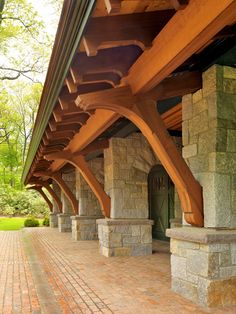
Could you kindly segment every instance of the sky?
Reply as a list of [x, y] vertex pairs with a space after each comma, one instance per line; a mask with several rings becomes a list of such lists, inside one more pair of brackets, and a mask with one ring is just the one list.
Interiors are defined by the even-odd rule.
[[[45, 0], [28, 0], [33, 6], [40, 16], [44, 22], [47, 30], [48, 34], [55, 36], [56, 31], [59, 17], [59, 12], [55, 12], [55, 9], [53, 9], [52, 5], [50, 5], [49, 1]], [[59, 0], [58, 0], [58, 1], [62, 2]]]

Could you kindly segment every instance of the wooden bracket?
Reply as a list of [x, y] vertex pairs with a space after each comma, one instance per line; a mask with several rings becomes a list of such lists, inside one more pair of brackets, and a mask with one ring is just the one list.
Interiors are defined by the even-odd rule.
[[78, 156], [73, 156], [67, 161], [69, 162], [75, 166], [79, 170], [83, 177], [90, 187], [98, 199], [101, 206], [103, 215], [108, 218], [110, 218], [110, 214], [111, 202], [110, 198], [106, 193], [103, 188], [94, 175], [90, 169], [87, 163], [82, 155]]
[[60, 199], [47, 181], [37, 180], [38, 181], [33, 181], [29, 183], [34, 183], [36, 187], [37, 186], [39, 186], [37, 185], [44, 187], [49, 193], [54, 200], [57, 205], [58, 211], [60, 213], [62, 213], [62, 203]]
[[52, 211], [53, 213], [53, 205], [47, 196], [42, 189], [42, 186], [32, 186], [26, 189], [32, 189], [37, 191], [38, 192], [39, 192], [46, 202], [47, 203], [51, 213]]
[[195, 179], [189, 168], [178, 151], [173, 141], [169, 135], [161, 118], [156, 108], [156, 101], [151, 98], [149, 94], [142, 96], [133, 96], [129, 87], [125, 87], [115, 89], [112, 91], [99, 92], [85, 95], [81, 95], [77, 98], [76, 102], [78, 106], [83, 109], [104, 109], [118, 112], [134, 123], [141, 131], [147, 139], [153, 150], [159, 159], [174, 183], [178, 192], [186, 221], [191, 224], [197, 226], [203, 226], [203, 204], [202, 189], [200, 185]]
[[109, 218], [110, 216], [110, 212], [111, 202], [110, 198], [105, 192], [103, 188], [94, 175], [89, 167], [82, 154], [73, 154], [67, 151], [64, 151], [52, 154], [51, 154], [44, 157], [48, 160], [57, 160], [57, 159], [65, 161], [75, 166], [80, 172], [87, 183], [98, 199], [101, 206], [102, 212], [105, 217]]
[[78, 205], [79, 205], [77, 200], [67, 185], [64, 181], [61, 176], [61, 173], [46, 172], [39, 171], [34, 173], [34, 175], [37, 177], [46, 177], [51, 178], [59, 185], [61, 189], [64, 193], [68, 199], [72, 207], [72, 209], [75, 215], [79, 214], [78, 213]]

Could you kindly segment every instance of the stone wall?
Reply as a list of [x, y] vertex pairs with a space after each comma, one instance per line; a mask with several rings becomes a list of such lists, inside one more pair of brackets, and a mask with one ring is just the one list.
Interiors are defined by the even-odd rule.
[[111, 138], [109, 148], [104, 151], [105, 183], [105, 189], [107, 193], [111, 198], [111, 218], [148, 218], [148, 196], [147, 179], [150, 168], [160, 162], [155, 157], [148, 143], [142, 134], [133, 134], [126, 139], [118, 138]]
[[71, 232], [72, 230], [71, 214], [69, 213], [61, 213], [63, 214], [58, 214], [58, 228], [59, 232]]
[[[101, 207], [94, 193], [86, 182], [83, 177], [77, 169], [76, 172], [76, 197], [79, 201], [79, 216], [100, 216], [102, 217]], [[88, 162], [89, 165], [91, 170], [99, 182], [103, 185], [104, 183], [104, 159], [102, 158], [96, 158]]]
[[[149, 144], [145, 138], [141, 133], [134, 133], [126, 138], [111, 138], [109, 148], [104, 151], [105, 184], [105, 190], [111, 198], [111, 218], [148, 218], [148, 174], [153, 166], [160, 164], [160, 162], [153, 152]], [[178, 200], [178, 196], [176, 196], [175, 211], [175, 216], [181, 219], [182, 212]], [[172, 137], [175, 143], [181, 153], [181, 138]]]
[[182, 101], [183, 109], [183, 155], [194, 175], [203, 187], [204, 209], [204, 227], [219, 227], [236, 228], [236, 69], [214, 65], [203, 74], [203, 88], [192, 95], [184, 96]]
[[[61, 198], [61, 190], [57, 183], [54, 181], [52, 181], [52, 188], [55, 193], [59, 198], [60, 200]], [[53, 213], [59, 213], [59, 210], [57, 204], [53, 198], [52, 197], [53, 209]]]
[[101, 254], [107, 257], [116, 256], [129, 256], [148, 255], [152, 254], [152, 235], [151, 231], [152, 225], [152, 221], [145, 219], [128, 219], [124, 220], [120, 219], [97, 219], [98, 228], [98, 232], [100, 245], [100, 250]]
[[96, 217], [86, 216], [73, 216], [71, 217], [72, 225], [72, 239], [77, 241], [86, 240], [97, 240], [98, 238], [98, 234], [96, 221]]
[[58, 227], [58, 214], [54, 212], [52, 213], [50, 213], [49, 216], [49, 224], [51, 228], [55, 228]]
[[218, 231], [202, 228], [184, 227], [182, 228], [168, 230], [167, 233], [171, 238], [171, 260], [172, 288], [174, 291], [195, 302], [205, 306], [214, 307], [236, 304], [236, 232], [232, 230]]
[[[75, 171], [71, 171], [71, 172], [62, 174], [62, 178], [69, 188], [74, 195], [76, 195], [75, 175]], [[61, 191], [61, 195], [62, 207], [63, 213], [73, 213], [72, 207], [70, 202], [69, 201], [67, 197], [64, 193], [65, 192]]]

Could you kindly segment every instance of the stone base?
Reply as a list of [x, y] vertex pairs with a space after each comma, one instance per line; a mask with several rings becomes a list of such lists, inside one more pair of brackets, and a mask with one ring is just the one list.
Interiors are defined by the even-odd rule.
[[61, 213], [63, 214], [58, 214], [58, 226], [59, 232], [71, 232], [72, 228], [71, 227], [71, 214], [67, 213]]
[[170, 220], [170, 228], [175, 228], [182, 227], [182, 219], [180, 218], [173, 218], [171, 219]]
[[50, 213], [49, 218], [50, 226], [51, 228], [55, 228], [58, 227], [58, 214], [56, 213]]
[[98, 239], [98, 235], [97, 228], [96, 220], [101, 217], [95, 216], [97, 217], [85, 216], [73, 216], [71, 217], [72, 225], [72, 239], [75, 240], [96, 240]]
[[100, 245], [100, 250], [101, 254], [107, 257], [116, 256], [135, 256], [148, 255], [152, 254], [152, 227], [153, 221], [146, 219], [97, 219], [98, 229], [98, 234]]
[[168, 229], [166, 233], [171, 239], [171, 263], [172, 285], [172, 290], [193, 301], [203, 306], [214, 307], [230, 305], [236, 305], [236, 230], [217, 230], [201, 228], [187, 227], [181, 227], [183, 228]]

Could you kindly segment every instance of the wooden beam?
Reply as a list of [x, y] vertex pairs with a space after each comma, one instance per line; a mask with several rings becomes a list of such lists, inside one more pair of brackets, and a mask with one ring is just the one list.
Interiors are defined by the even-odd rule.
[[54, 140], [67, 139], [71, 140], [75, 133], [76, 132], [70, 131], [54, 131], [56, 132], [51, 132], [49, 133], [48, 131], [47, 136], [48, 140], [53, 142]]
[[78, 202], [77, 200], [65, 182], [62, 178], [60, 172], [54, 173], [47, 171], [48, 172], [42, 171], [37, 171], [39, 172], [34, 172], [34, 176], [39, 177], [46, 177], [53, 179], [60, 187], [63, 192], [66, 196], [70, 203], [72, 207], [73, 212], [76, 216], [78, 213]]
[[109, 72], [105, 72], [103, 73], [98, 73], [84, 74], [83, 77], [83, 82], [90, 83], [88, 84], [95, 83], [101, 83], [101, 82], [105, 83], [110, 84], [111, 87], [115, 87], [116, 85], [120, 84], [121, 77], [116, 73]]
[[201, 72], [186, 72], [182, 73], [176, 74], [165, 79], [162, 82], [147, 93], [145, 95], [147, 98], [152, 99], [159, 101], [178, 96], [183, 96], [190, 93], [193, 93], [201, 88], [202, 88], [202, 76]]
[[[120, 118], [120, 115], [109, 110], [96, 110], [94, 114], [90, 117], [85, 125], [81, 127], [80, 132], [76, 134], [69, 144], [69, 145], [65, 148], [73, 153], [78, 152], [83, 149], [92, 142], [110, 126], [116, 121]], [[57, 171], [63, 167], [65, 163], [61, 160], [56, 160], [51, 164], [50, 169], [53, 173]], [[96, 128], [94, 127], [96, 124]]]
[[175, 9], [176, 10], [181, 10], [185, 9], [189, 2], [189, 0], [171, 0], [171, 3]]
[[70, 93], [65, 89], [63, 89], [58, 98], [58, 100], [62, 110], [68, 110], [71, 103], [73, 103], [76, 98], [79, 94], [78, 92], [74, 93]]
[[109, 91], [100, 92], [79, 96], [76, 101], [77, 105], [79, 105], [81, 109], [105, 109], [120, 113], [134, 123], [141, 131], [148, 141], [156, 155], [164, 167], [174, 183], [177, 189], [186, 220], [190, 224], [198, 226], [203, 226], [203, 206], [202, 189], [200, 185], [195, 179], [189, 168], [181, 155], [178, 151], [173, 141], [169, 135], [159, 114], [156, 107], [156, 101], [146, 97], [146, 95], [142, 97], [133, 95], [130, 89], [127, 87], [125, 88], [118, 88], [113, 90], [113, 94]]
[[78, 89], [76, 84], [74, 84], [73, 80], [70, 74], [70, 72], [67, 76], [67, 79], [66, 77], [65, 82], [67, 86], [69, 93], [73, 94], [74, 93], [78, 92]]
[[44, 155], [44, 158], [48, 161], [50, 161], [58, 159], [69, 159], [73, 157], [73, 156], [76, 157], [81, 155], [85, 156], [90, 153], [96, 152], [97, 151], [101, 151], [109, 147], [109, 141], [107, 140], [102, 140], [100, 141], [96, 141], [90, 144], [80, 151], [73, 154], [70, 151], [66, 150], [49, 154], [48, 155]]
[[119, 13], [121, 8], [121, 1], [123, 0], [104, 0], [105, 5], [108, 13], [110, 14]]
[[125, 47], [119, 47], [107, 49], [100, 50], [96, 56], [88, 57], [86, 53], [81, 52], [76, 55], [70, 70], [74, 83], [78, 84], [82, 82], [85, 74], [98, 73], [109, 73], [107, 72], [115, 73], [121, 77], [127, 75], [130, 67], [139, 56], [141, 53], [141, 49], [137, 47], [133, 46], [129, 46]]
[[143, 50], [151, 46], [153, 40], [160, 31], [174, 14], [176, 10], [164, 10], [160, 11], [146, 12], [113, 16], [97, 17], [90, 19], [83, 39], [83, 43], [88, 56], [95, 56], [99, 49], [109, 48], [118, 46], [131, 45], [138, 45]]
[[53, 205], [47, 196], [42, 189], [42, 187], [38, 186], [32, 186], [26, 189], [29, 189], [27, 190], [31, 189], [35, 190], [40, 193], [41, 196], [43, 197], [47, 204], [50, 210], [51, 213], [53, 210]]
[[131, 87], [134, 94], [146, 92], [153, 88], [171, 73], [194, 53], [202, 47], [222, 29], [227, 25], [236, 20], [235, 14], [236, 10], [236, 0], [223, 0], [219, 1], [211, 0], [191, 0], [187, 7], [183, 10], [177, 11], [176, 13], [154, 40], [152, 48], [144, 52], [140, 58], [134, 63], [130, 70], [126, 81]]
[[[181, 96], [191, 93], [196, 91], [202, 87], [202, 77], [200, 72], [187, 72], [183, 73], [169, 77], [164, 80], [157, 86], [151, 90], [147, 93], [146, 93], [141, 96], [149, 100], [151, 99], [157, 101], [163, 100], [174, 97]], [[96, 92], [87, 94], [79, 95], [75, 101], [76, 105], [82, 108], [80, 103], [84, 101], [87, 103], [88, 99], [92, 99], [93, 102], [97, 101], [101, 101], [101, 95], [105, 96], [104, 101], [116, 95], [117, 98], [123, 97], [130, 89], [126, 86], [123, 87], [117, 88], [105, 91]], [[89, 110], [85, 109], [83, 106], [83, 110]]]
[[60, 105], [59, 107], [58, 105], [54, 108], [52, 113], [56, 122], [58, 122], [62, 120], [62, 116], [69, 116], [83, 112], [77, 108], [74, 102], [73, 103], [72, 102], [68, 108], [63, 110]]

